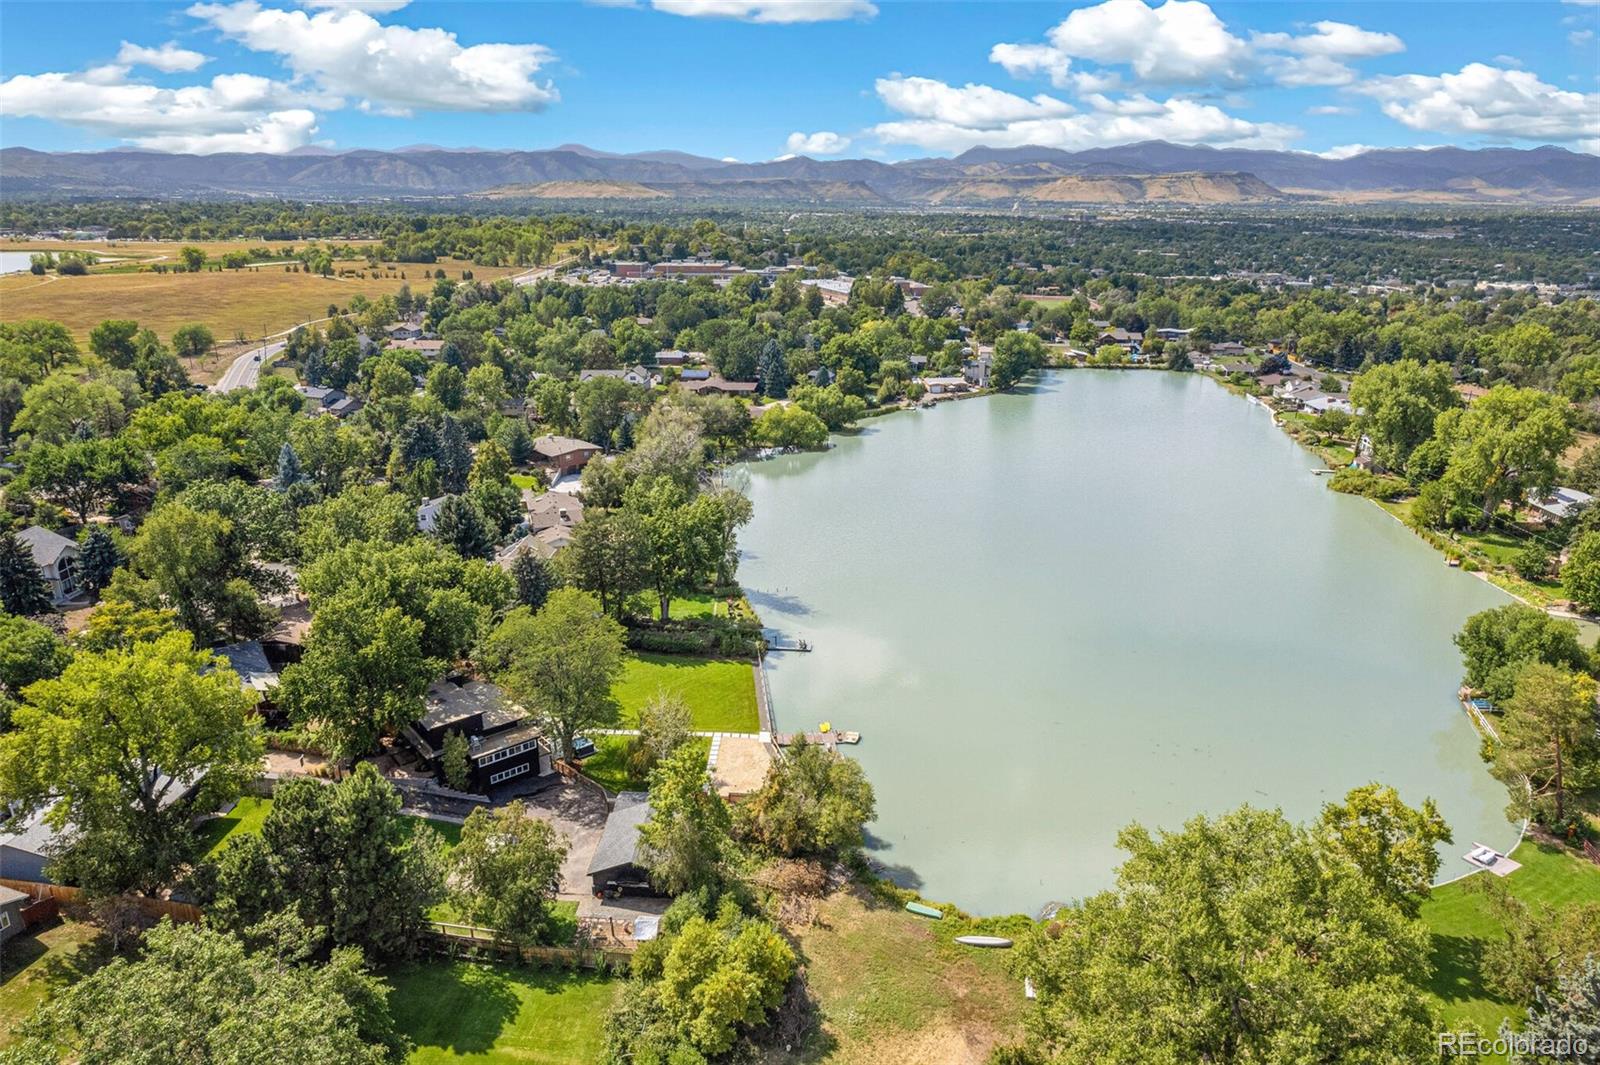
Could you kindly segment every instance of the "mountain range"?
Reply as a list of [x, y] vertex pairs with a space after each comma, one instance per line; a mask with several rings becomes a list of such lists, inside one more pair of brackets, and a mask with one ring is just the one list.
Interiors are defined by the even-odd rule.
[[53, 154], [20, 147], [0, 150], [0, 194], [13, 197], [108, 196], [206, 197], [273, 196], [302, 199], [433, 198], [661, 199], [841, 203], [881, 206], [1055, 204], [1259, 204], [1305, 202], [1375, 202], [1534, 203], [1600, 206], [1600, 157], [1548, 146], [1531, 149], [1376, 149], [1335, 160], [1301, 152], [1186, 146], [1157, 141], [1072, 152], [1043, 147], [973, 148], [953, 158], [926, 158], [889, 163], [867, 159], [820, 160], [801, 156], [751, 164], [670, 151], [619, 154], [569, 144], [546, 150], [448, 149], [426, 144], [385, 151], [310, 149], [288, 154], [231, 153], [197, 156], [129, 150]]

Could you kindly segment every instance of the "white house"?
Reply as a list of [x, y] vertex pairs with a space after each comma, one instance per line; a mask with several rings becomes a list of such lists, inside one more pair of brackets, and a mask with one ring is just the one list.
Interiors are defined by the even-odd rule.
[[1560, 521], [1575, 516], [1578, 512], [1592, 503], [1595, 497], [1590, 494], [1570, 487], [1556, 487], [1548, 496], [1530, 501], [1530, 505], [1542, 521]]
[[61, 605], [76, 598], [81, 591], [78, 563], [81, 552], [76, 542], [50, 530], [37, 526], [31, 526], [17, 534], [18, 541], [28, 547], [36, 564], [49, 587], [52, 604]]
[[426, 500], [416, 508], [416, 519], [418, 531], [429, 535], [435, 530], [442, 505], [447, 497], [442, 496]]

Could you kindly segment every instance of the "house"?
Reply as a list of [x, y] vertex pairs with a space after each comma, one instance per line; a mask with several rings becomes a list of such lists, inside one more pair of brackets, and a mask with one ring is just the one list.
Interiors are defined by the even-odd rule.
[[659, 375], [641, 364], [637, 364], [621, 372], [623, 379], [629, 383], [647, 388], [659, 383]]
[[624, 378], [624, 371], [617, 369], [584, 369], [579, 372], [578, 383], [582, 383], [599, 378], [613, 378], [620, 379]]
[[968, 383], [980, 389], [989, 387], [992, 362], [992, 355], [981, 353], [974, 359], [970, 359], [965, 362], [963, 370], [963, 376]]
[[1334, 394], [1319, 393], [1301, 401], [1301, 409], [1306, 412], [1318, 416], [1334, 411], [1350, 414], [1354, 413], [1352, 405], [1347, 396]]
[[443, 753], [445, 737], [453, 732], [468, 739], [468, 788], [475, 793], [486, 793], [488, 789], [517, 778], [532, 778], [521, 783], [549, 783], [555, 776], [549, 745], [538, 728], [520, 708], [508, 703], [498, 686], [478, 681], [455, 682], [442, 678], [428, 688], [423, 715], [401, 733], [423, 759], [436, 766]]
[[305, 400], [303, 407], [304, 412], [313, 415], [327, 411], [335, 404], [347, 398], [344, 392], [335, 388], [296, 384], [295, 389]]
[[51, 882], [43, 870], [51, 860], [50, 847], [58, 833], [44, 821], [45, 811], [41, 810], [25, 818], [13, 818], [0, 829], [0, 878], [14, 880], [46, 883]]
[[364, 405], [364, 401], [357, 397], [344, 395], [326, 407], [327, 412], [337, 418], [344, 418], [360, 410]]
[[919, 374], [926, 370], [929, 360], [927, 356], [923, 355], [911, 355], [907, 357], [907, 361], [909, 368], [913, 374]]
[[582, 523], [584, 508], [580, 499], [568, 493], [535, 493], [531, 490], [524, 490], [522, 496], [527, 515], [526, 525], [530, 534], [535, 534], [550, 528], [571, 528]]
[[943, 377], [930, 377], [921, 379], [927, 394], [932, 395], [941, 395], [968, 392], [971, 386], [965, 376], [945, 376]]
[[1211, 345], [1211, 355], [1216, 356], [1241, 356], [1246, 354], [1248, 350], [1244, 344], [1234, 341], [1223, 341]]
[[260, 641], [251, 640], [226, 645], [212, 649], [213, 654], [224, 659], [238, 676], [245, 691], [255, 696], [259, 702], [265, 699], [279, 686], [279, 676], [270, 663]]
[[1153, 331], [1156, 337], [1164, 341], [1184, 340], [1194, 331], [1190, 329], [1169, 328], [1157, 328]]
[[755, 382], [729, 381], [719, 376], [713, 376], [703, 380], [688, 381], [681, 383], [684, 390], [700, 394], [741, 395], [754, 395], [759, 387]]
[[21, 933], [23, 929], [22, 910], [32, 903], [31, 896], [10, 887], [0, 886], [0, 945]]
[[533, 533], [529, 533], [498, 551], [495, 556], [497, 566], [509, 571], [520, 554], [525, 551], [545, 561], [552, 559], [557, 553], [571, 544], [574, 535], [571, 527], [553, 526]]
[[1097, 337], [1096, 342], [1098, 346], [1115, 345], [1126, 347], [1132, 347], [1142, 344], [1144, 333], [1136, 331], [1129, 331], [1118, 327], [1103, 330]]
[[416, 508], [416, 521], [418, 531], [427, 534], [433, 533], [437, 526], [440, 511], [443, 503], [449, 497], [441, 496], [426, 500]]
[[393, 342], [390, 346], [392, 349], [417, 351], [425, 355], [437, 357], [441, 352], [446, 342], [439, 339], [405, 339]]
[[1574, 516], [1594, 501], [1594, 495], [1569, 487], [1555, 487], [1549, 495], [1530, 501], [1529, 505], [1536, 513], [1536, 520], [1542, 522], [1561, 521]]
[[1454, 390], [1464, 403], [1468, 405], [1488, 395], [1489, 389], [1471, 383], [1460, 383], [1453, 386]]
[[655, 360], [658, 367], [682, 366], [692, 361], [691, 353], [675, 349], [656, 352]]
[[711, 371], [707, 369], [692, 368], [682, 370], [679, 376], [679, 380], [685, 382], [708, 380], [711, 376]]
[[423, 338], [423, 331], [420, 322], [398, 322], [386, 328], [385, 333], [390, 341], [396, 341], [417, 340]]
[[37, 526], [31, 526], [16, 535], [17, 540], [27, 547], [49, 588], [52, 603], [59, 606], [77, 598], [81, 591], [78, 570], [78, 562], [81, 552], [76, 542], [50, 530]]
[[641, 858], [639, 829], [651, 816], [648, 792], [622, 792], [617, 796], [588, 869], [595, 895], [617, 897], [627, 894], [642, 895], [659, 895], [650, 883]]
[[578, 439], [557, 435], [545, 435], [534, 440], [533, 449], [538, 463], [554, 471], [557, 476], [581, 469], [589, 460], [602, 451], [601, 447]]

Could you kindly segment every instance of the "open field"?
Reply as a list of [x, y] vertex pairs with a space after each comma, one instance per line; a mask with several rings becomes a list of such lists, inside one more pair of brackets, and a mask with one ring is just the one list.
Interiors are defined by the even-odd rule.
[[263, 247], [275, 250], [291, 247], [298, 249], [316, 243], [329, 246], [344, 245], [360, 248], [375, 244], [375, 240], [349, 239], [333, 239], [321, 241], [295, 240], [240, 239], [236, 240], [201, 241], [122, 240], [100, 241], [41, 240], [8, 240], [0, 243], [0, 250], [18, 252], [47, 251], [89, 252], [107, 258], [145, 260], [174, 260], [183, 247], [198, 247], [210, 257], [218, 257], [229, 252]]
[[0, 1049], [12, 1042], [23, 1020], [34, 1012], [49, 996], [98, 968], [104, 959], [98, 945], [99, 931], [87, 923], [63, 919], [36, 932], [15, 937], [0, 948]]
[[443, 1065], [468, 1062], [478, 1065], [587, 1065], [599, 1059], [603, 1041], [603, 1022], [620, 984], [595, 974], [511, 969], [463, 963], [437, 962], [407, 966], [390, 973], [390, 1008], [398, 1027], [415, 1045], [409, 1060], [414, 1065]]
[[[382, 264], [378, 275], [327, 278], [274, 266], [196, 273], [93, 273], [78, 277], [8, 275], [0, 279], [0, 322], [39, 317], [62, 322], [84, 344], [92, 327], [109, 317], [130, 318], [168, 338], [182, 324], [205, 324], [224, 345], [240, 333], [251, 339], [285, 330], [301, 322], [324, 318], [331, 303], [343, 308], [357, 294], [373, 299], [396, 292], [408, 282], [417, 295], [427, 294], [434, 269], [443, 269], [451, 280], [459, 280], [463, 270], [470, 270], [477, 280], [490, 281], [522, 272], [521, 268], [476, 266], [448, 259], [435, 264]], [[339, 263], [338, 268], [365, 271], [364, 260]]]
[[[1485, 1035], [1493, 1035], [1503, 1018], [1520, 1027], [1524, 1011], [1520, 1006], [1500, 1000], [1483, 985], [1482, 956], [1486, 943], [1504, 934], [1490, 910], [1484, 896], [1468, 888], [1470, 881], [1489, 874], [1482, 873], [1435, 889], [1422, 907], [1421, 917], [1432, 932], [1434, 972], [1427, 989], [1447, 1023], [1472, 1025]], [[1530, 840], [1515, 849], [1513, 856], [1523, 866], [1504, 880], [1511, 893], [1532, 907], [1552, 907], [1600, 899], [1600, 867], [1559, 849]]]
[[1026, 1003], [1021, 982], [1005, 972], [1005, 951], [971, 949], [953, 944], [953, 936], [981, 930], [993, 934], [1013, 934], [1008, 924], [1026, 920], [1017, 918], [971, 923], [949, 918], [935, 923], [909, 914], [894, 903], [881, 901], [856, 888], [831, 895], [821, 906], [815, 925], [794, 929], [821, 1017], [821, 1032], [790, 1053], [775, 1052], [767, 1058], [773, 1065], [826, 1062], [830, 1065], [894, 1065], [912, 1061], [925, 1065], [976, 1065], [987, 1060], [992, 1047], [1020, 1038], [1020, 1022]]
[[660, 691], [675, 692], [683, 697], [690, 709], [692, 729], [700, 731], [756, 732], [759, 724], [752, 665], [745, 662], [636, 652], [627, 656], [624, 674], [612, 690], [622, 707], [621, 728], [637, 727], [640, 709]]

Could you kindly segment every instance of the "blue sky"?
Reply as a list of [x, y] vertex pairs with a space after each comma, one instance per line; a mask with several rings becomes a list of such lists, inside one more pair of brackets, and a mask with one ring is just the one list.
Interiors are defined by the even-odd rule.
[[238, 0], [192, 4], [3, 1], [0, 5], [0, 143], [63, 151], [129, 145], [169, 151], [288, 151], [308, 145], [388, 148], [417, 143], [529, 150], [573, 142], [618, 152], [666, 148], [753, 161], [784, 156], [904, 158], [958, 152], [973, 145], [1043, 144], [1072, 149], [1150, 139], [1347, 154], [1365, 146], [1556, 144], [1600, 154], [1600, 2], [1534, 3], [1206, 3], [1201, 0], [1108, 0], [1097, 4], [863, 0], [646, 0], [594, 2], [490, 3], [387, 0]]

